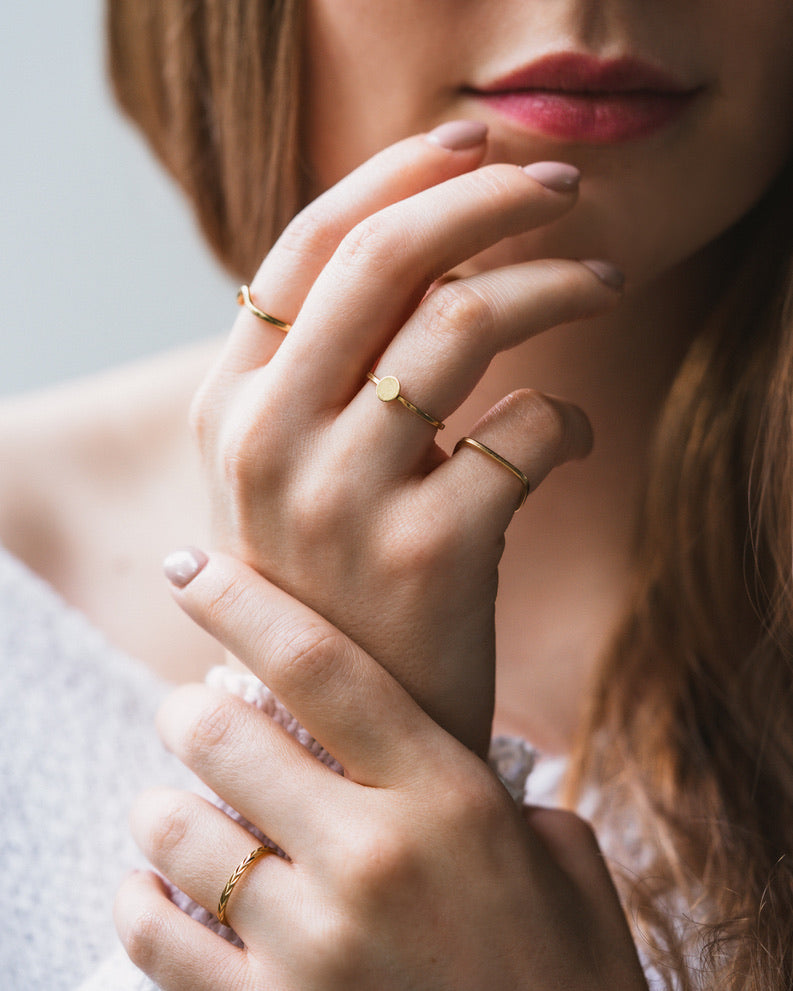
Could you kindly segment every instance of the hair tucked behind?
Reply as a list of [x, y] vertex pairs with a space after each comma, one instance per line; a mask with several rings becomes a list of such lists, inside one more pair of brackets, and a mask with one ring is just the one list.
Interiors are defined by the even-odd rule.
[[[639, 941], [673, 986], [738, 991], [788, 991], [793, 985], [793, 359], [793, 183], [789, 175], [740, 226], [735, 238], [743, 247], [729, 290], [690, 349], [674, 383], [659, 425], [640, 523], [635, 588], [628, 613], [601, 671], [570, 794], [597, 783], [601, 819], [635, 873], [622, 884]], [[249, 276], [304, 199], [307, 174], [299, 148], [302, 0], [108, 0], [111, 72], [118, 99], [189, 197], [210, 243], [226, 266], [240, 276]]]
[[623, 891], [641, 943], [673, 987], [788, 991], [793, 985], [793, 552], [793, 198], [787, 177], [735, 232], [743, 251], [728, 290], [682, 364], [660, 420], [639, 529], [636, 589], [621, 630], [599, 675], [599, 686], [581, 744], [572, 795], [592, 781], [602, 786], [598, 818], [615, 841], [616, 860], [633, 864], [633, 876], [623, 876]]
[[157, 156], [187, 194], [207, 240], [225, 266], [239, 277], [249, 278], [304, 198], [298, 110], [301, 100], [302, 0], [114, 0], [107, 0], [107, 24], [111, 78], [119, 103], [145, 134]]

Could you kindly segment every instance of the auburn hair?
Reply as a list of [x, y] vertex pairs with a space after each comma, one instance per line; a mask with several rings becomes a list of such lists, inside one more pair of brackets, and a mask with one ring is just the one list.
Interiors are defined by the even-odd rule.
[[[773, 991], [793, 988], [793, 315], [793, 174], [785, 175], [733, 232], [740, 248], [724, 294], [690, 346], [660, 415], [637, 532], [636, 581], [625, 617], [600, 670], [570, 776], [569, 799], [576, 804], [585, 792], [595, 795], [595, 818], [603, 828], [638, 944], [670, 988]], [[204, 234], [223, 264], [237, 276], [248, 277], [307, 196], [310, 171], [302, 149], [300, 123], [304, 11], [299, 0], [107, 0], [110, 73], [118, 100], [192, 203]]]
[[303, 156], [299, 118], [302, 84], [303, 0], [107, 0], [106, 21], [110, 78], [119, 104], [145, 135], [153, 152], [187, 195], [205, 238], [222, 264], [235, 276], [248, 280], [283, 228], [304, 203], [307, 172]]

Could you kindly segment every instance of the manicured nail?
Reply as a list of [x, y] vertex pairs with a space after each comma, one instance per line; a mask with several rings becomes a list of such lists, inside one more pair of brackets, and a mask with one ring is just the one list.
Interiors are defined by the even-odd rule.
[[478, 146], [485, 141], [488, 130], [487, 125], [479, 121], [457, 120], [441, 124], [426, 135], [427, 140], [448, 150], [456, 151], [468, 149]]
[[625, 281], [625, 277], [622, 271], [610, 262], [602, 260], [582, 260], [580, 263], [591, 271], [605, 284], [611, 288], [618, 291], [623, 288]]
[[208, 562], [208, 557], [202, 550], [192, 547], [171, 552], [163, 561], [163, 569], [168, 580], [178, 588], [183, 588], [195, 578]]
[[548, 161], [534, 162], [524, 167], [523, 171], [545, 187], [557, 192], [571, 192], [577, 188], [581, 177], [580, 171], [575, 167], [567, 163]]

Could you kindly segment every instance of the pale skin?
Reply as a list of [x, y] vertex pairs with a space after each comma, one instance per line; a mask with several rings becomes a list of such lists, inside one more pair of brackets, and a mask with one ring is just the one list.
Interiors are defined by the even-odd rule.
[[[606, 5], [586, 19], [570, 4], [543, 5], [543, 22], [523, 13], [533, 5], [504, 3], [502, 20], [484, 35], [488, 4], [471, 3], [462, 10], [454, 78], [481, 55], [483, 69], [508, 67], [568, 34], [582, 46], [600, 31], [603, 50], [660, 37], [659, 58], [672, 52], [707, 88], [698, 115], [681, 127], [626, 149], [565, 148], [490, 119], [490, 143], [451, 154], [417, 137], [370, 166], [369, 181], [338, 188], [269, 256], [253, 283], [258, 300], [296, 326], [273, 360], [280, 339], [244, 312], [194, 410], [209, 472], [217, 542], [239, 553], [340, 625], [394, 673], [438, 720], [479, 751], [489, 729], [495, 567], [517, 494], [510, 475], [468, 450], [446, 463], [423, 425], [403, 409], [379, 407], [362, 375], [384, 349], [411, 398], [447, 421], [442, 443], [473, 432], [543, 483], [512, 522], [500, 573], [495, 725], [561, 752], [570, 744], [589, 677], [624, 602], [633, 511], [652, 421], [684, 348], [718, 284], [722, 232], [755, 201], [786, 160], [791, 136], [766, 108], [789, 120], [793, 85], [783, 51], [793, 32], [783, 4], [769, 0], [754, 19], [739, 4], [688, 4], [658, 32], [652, 16], [631, 17], [632, 5]], [[440, 103], [431, 80], [405, 61], [385, 58], [367, 34], [366, 5], [314, 2], [311, 42], [325, 52], [330, 80], [319, 80], [311, 119], [319, 186], [329, 185], [379, 146], [472, 109], [464, 98]], [[133, 952], [168, 987], [200, 987], [228, 961], [229, 987], [246, 987], [264, 976], [284, 987], [342, 987], [335, 960], [301, 986], [293, 967], [306, 927], [280, 957], [258, 933], [273, 924], [273, 887], [290, 902], [285, 864], [260, 862], [232, 918], [251, 947], [244, 959], [175, 918], [155, 884], [144, 876], [132, 879], [119, 901], [120, 928]], [[401, 846], [402, 863], [431, 863], [465, 821], [485, 847], [494, 829], [492, 781], [462, 753], [387, 680], [364, 696], [383, 707], [383, 738], [416, 719], [422, 755], [436, 747], [470, 783], [488, 813], [478, 821], [469, 807]], [[251, 576], [217, 572], [211, 569], [180, 595], [187, 610], [226, 645], [235, 621], [233, 648], [257, 673], [276, 644], [241, 615], [223, 609], [225, 581], [267, 600], [274, 592]], [[136, 812], [138, 839], [155, 864], [186, 887], [212, 827], [209, 810], [194, 811], [183, 844], [168, 842], [161, 825], [190, 804], [185, 796], [147, 797]], [[417, 87], [386, 86], [405, 101], [385, 114], [352, 113], [340, 97], [367, 91], [350, 80], [334, 92], [334, 40], [356, 31], [375, 64], [399, 68]], [[195, 693], [175, 700], [162, 721], [166, 738], [234, 805], [245, 811], [245, 798], [206, 747], [208, 701]], [[342, 601], [316, 575], [320, 568], [358, 588], [377, 588], [394, 573], [392, 557], [349, 552], [397, 544], [401, 568], [411, 563], [419, 592], [401, 614], [392, 602]], [[283, 789], [274, 803], [252, 810], [300, 864], [299, 850], [337, 833], [341, 806], [358, 799], [327, 797], [313, 831], [292, 835], [274, 807], [289, 808], [290, 794]], [[334, 737], [337, 720], [348, 726], [339, 691], [314, 730], [372, 787], [392, 784], [366, 763], [383, 742]], [[549, 855], [579, 889], [599, 861], [590, 840], [533, 823], [542, 836], [564, 836]], [[582, 169], [581, 192], [549, 192], [515, 166], [560, 157]], [[334, 253], [347, 232], [392, 201], [398, 207], [381, 217], [387, 237], [362, 241], [361, 281], [344, 280], [359, 259]], [[414, 947], [401, 955], [401, 986], [460, 987], [459, 974], [436, 972]], [[604, 875], [594, 884], [609, 933], [593, 935], [593, 953], [628, 945], [613, 894]], [[305, 863], [306, 876], [325, 894], [368, 840], [354, 833], [332, 864]], [[628, 280], [623, 301], [575, 260], [547, 266], [547, 258], [608, 257], [625, 270]], [[580, 892], [561, 913], [565, 926], [537, 923], [555, 961], [570, 959], [566, 942], [582, 909]], [[84, 475], [66, 475], [66, 510], [49, 496], [64, 530], [85, 521]], [[515, 905], [523, 921], [554, 902], [551, 883], [533, 897], [501, 886], [507, 930]], [[254, 476], [216, 470], [229, 451], [255, 467], [274, 464], [266, 491], [237, 496]], [[498, 819], [505, 850], [530, 859], [534, 841], [502, 803]], [[189, 892], [212, 908], [222, 882], [251, 844], [227, 838], [229, 853], [206, 888]], [[471, 966], [472, 987], [514, 987], [531, 962], [506, 955], [500, 982]], [[240, 760], [267, 745], [262, 726], [242, 721], [228, 747]], [[309, 531], [294, 526], [303, 496], [330, 491], [333, 513], [308, 515]], [[604, 972], [601, 986], [642, 987], [631, 954], [614, 953], [625, 972]], [[443, 771], [432, 762], [404, 783], [411, 808]], [[526, 386], [566, 398], [550, 404], [526, 393], [476, 426], [477, 419], [502, 397]], [[266, 410], [290, 413], [263, 442], [239, 424], [256, 424]], [[282, 693], [298, 716], [311, 702], [311, 684], [295, 680]], [[21, 464], [41, 465], [47, 420], [22, 448]], [[352, 934], [365, 906], [344, 890], [336, 903]], [[470, 282], [440, 289], [416, 308], [429, 283], [450, 268]], [[425, 50], [438, 33], [422, 21], [421, 72], [449, 65]], [[395, 916], [375, 973], [406, 944]], [[466, 864], [466, 883], [493, 874], [479, 847]], [[407, 189], [388, 162], [388, 155], [417, 156]], [[188, 366], [162, 394], [186, 395], [200, 375]], [[200, 973], [180, 984], [178, 946], [189, 947]], [[176, 491], [192, 492], [197, 474], [186, 459], [173, 475]], [[590, 456], [548, 473], [556, 463], [587, 454], [589, 430], [567, 400], [584, 410], [596, 440]], [[88, 609], [101, 625], [109, 626], [110, 602], [89, 596]], [[493, 920], [486, 884], [470, 919]], [[153, 476], [142, 460], [131, 485], [148, 494]], [[443, 956], [471, 943], [461, 919]], [[455, 319], [439, 334], [432, 307], [442, 301]], [[283, 600], [278, 608], [297, 626], [306, 621], [299, 604]], [[322, 452], [318, 476], [300, 464], [307, 449]], [[202, 520], [188, 495], [179, 512], [196, 512], [193, 541], [202, 542]], [[384, 268], [401, 233], [403, 270]], [[448, 3], [431, 7], [438, 26], [453, 24]], [[161, 643], [183, 634], [163, 612]], [[91, 555], [89, 543], [74, 549], [74, 575]], [[476, 274], [514, 263], [531, 266], [520, 273]], [[217, 648], [207, 639], [194, 667], [202, 669]], [[351, 502], [342, 504], [336, 483], [340, 464]], [[158, 654], [160, 671], [176, 672], [167, 647]], [[312, 544], [323, 552], [304, 572], [301, 563]], [[398, 871], [406, 902], [415, 905], [410, 879]], [[415, 753], [409, 734], [400, 753], [410, 767]], [[388, 805], [368, 809], [366, 819], [388, 818]], [[447, 609], [443, 626], [431, 625], [440, 600]], [[290, 750], [283, 763], [283, 781], [299, 758]], [[485, 368], [483, 355], [514, 347]], [[449, 631], [462, 636], [444, 660]], [[463, 580], [442, 585], [451, 564]], [[419, 663], [429, 644], [436, 667]], [[166, 413], [165, 422], [178, 423], [184, 408]], [[520, 234], [493, 249], [498, 233]], [[436, 215], [419, 240], [416, 224]], [[510, 162], [479, 173], [482, 162]], [[426, 353], [444, 373], [427, 371]], [[161, 919], [162, 932], [139, 925]], [[487, 342], [465, 330], [487, 329]], [[48, 489], [33, 475], [40, 499]], [[750, 28], [758, 45], [744, 45]]]

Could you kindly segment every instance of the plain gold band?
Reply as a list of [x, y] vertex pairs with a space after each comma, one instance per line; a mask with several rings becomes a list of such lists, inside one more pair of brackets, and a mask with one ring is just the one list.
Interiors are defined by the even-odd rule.
[[379, 378], [369, 371], [366, 376], [376, 387], [377, 395], [380, 400], [387, 403], [397, 399], [404, 407], [420, 417], [438, 430], [445, 430], [445, 424], [435, 418], [430, 414], [416, 406], [404, 397], [401, 393], [401, 387], [398, 380], [395, 376], [386, 376]]
[[229, 899], [233, 890], [247, 869], [257, 860], [263, 856], [278, 854], [272, 849], [261, 846], [251, 852], [233, 871], [220, 896], [216, 915], [221, 924], [228, 925], [226, 917], [226, 910]]
[[258, 318], [276, 327], [286, 333], [291, 329], [291, 325], [273, 316], [258, 308], [251, 298], [249, 285], [243, 285], [238, 289], [237, 296], [237, 301], [240, 306], [244, 306], [253, 314]]
[[530, 492], [530, 483], [528, 478], [520, 469], [487, 446], [473, 438], [465, 436], [461, 438], [454, 447], [453, 455], [465, 444], [485, 454], [497, 463], [511, 472], [518, 480], [521, 484], [523, 490], [521, 499], [515, 511], [521, 508], [524, 504]]

